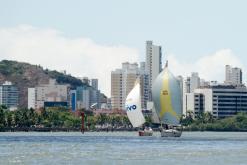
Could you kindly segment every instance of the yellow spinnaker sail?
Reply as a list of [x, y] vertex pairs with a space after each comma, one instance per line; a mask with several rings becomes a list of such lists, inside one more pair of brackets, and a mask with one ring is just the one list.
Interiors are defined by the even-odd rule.
[[152, 95], [154, 104], [156, 111], [160, 118], [162, 123], [172, 124], [175, 125], [179, 124], [179, 121], [182, 114], [182, 102], [181, 91], [180, 87], [179, 82], [172, 74], [168, 69], [166, 66], [163, 71], [159, 74], [155, 81], [153, 85], [152, 91]]

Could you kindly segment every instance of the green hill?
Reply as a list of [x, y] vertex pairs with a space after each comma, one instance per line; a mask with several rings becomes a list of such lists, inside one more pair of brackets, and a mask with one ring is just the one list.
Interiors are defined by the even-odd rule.
[[0, 61], [0, 81], [1, 85], [4, 81], [10, 81], [14, 84], [19, 88], [19, 106], [22, 107], [27, 107], [28, 88], [38, 86], [36, 85], [41, 84], [48, 83], [49, 79], [52, 78], [56, 79], [59, 84], [70, 84], [71, 88], [75, 88], [77, 86], [82, 86], [87, 85], [89, 84], [84, 84], [81, 80], [74, 77], [70, 75], [66, 75], [57, 71], [54, 70], [52, 71], [48, 69], [44, 69], [39, 65], [32, 65], [28, 63], [19, 62], [15, 61], [4, 60]]

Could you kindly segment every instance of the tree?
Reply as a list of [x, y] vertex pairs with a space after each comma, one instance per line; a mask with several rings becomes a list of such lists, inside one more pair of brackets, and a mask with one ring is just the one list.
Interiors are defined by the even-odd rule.
[[5, 116], [4, 111], [2, 107], [0, 107], [0, 129], [4, 127], [5, 121]]
[[129, 127], [131, 124], [127, 116], [123, 116], [123, 123], [125, 126], [125, 127], [129, 128]]
[[152, 120], [151, 116], [145, 116], [145, 125], [150, 127], [152, 124]]
[[187, 126], [193, 123], [194, 119], [193, 120], [194, 113], [192, 111], [188, 110], [186, 113], [186, 117], [184, 114], [180, 120], [182, 121], [180, 123], [185, 126]]

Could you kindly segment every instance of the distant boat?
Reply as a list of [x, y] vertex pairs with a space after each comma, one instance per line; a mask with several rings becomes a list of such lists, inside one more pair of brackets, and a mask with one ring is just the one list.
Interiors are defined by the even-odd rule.
[[[180, 124], [180, 119], [182, 115], [182, 101], [180, 85], [178, 79], [176, 79], [172, 73], [168, 70], [168, 62], [167, 62], [165, 67], [163, 70], [158, 76], [154, 82], [152, 90], [152, 96], [155, 108], [160, 120], [161, 124], [161, 136], [164, 137], [180, 137], [182, 133], [182, 128]], [[165, 128], [162, 127], [165, 126]]]
[[[137, 79], [134, 87], [130, 92], [127, 97], [126, 100], [125, 105], [127, 112], [128, 119], [129, 119], [133, 127], [137, 127], [138, 128], [142, 127], [145, 122], [145, 120], [144, 116], [142, 112], [141, 105], [141, 99], [140, 84], [139, 79]], [[152, 136], [153, 132], [153, 131], [149, 126], [149, 128], [147, 127], [143, 130], [141, 130], [137, 133], [139, 133], [139, 136]]]

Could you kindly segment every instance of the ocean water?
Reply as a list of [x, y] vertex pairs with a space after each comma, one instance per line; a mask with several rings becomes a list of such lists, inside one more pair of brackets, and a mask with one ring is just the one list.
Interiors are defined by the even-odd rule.
[[33, 132], [20, 132], [14, 133], [9, 132], [5, 133], [0, 133], [0, 165], [29, 165], [33, 164], [42, 165], [87, 165], [109, 165], [113, 164], [120, 165], [156, 165], [160, 164], [165, 165], [215, 165], [247, 165], [247, 133], [239, 132], [184, 132], [180, 138], [161, 138], [159, 132], [156, 132], [153, 137], [138, 137], [136, 132], [87, 132], [84, 134], [77, 132], [41, 133]]

